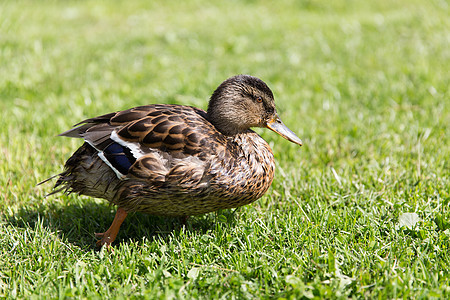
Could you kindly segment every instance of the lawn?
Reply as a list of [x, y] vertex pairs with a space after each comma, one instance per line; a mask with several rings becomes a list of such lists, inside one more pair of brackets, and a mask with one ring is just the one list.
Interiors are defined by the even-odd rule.
[[[447, 0], [321, 1], [317, 0], [289, 1], [70, 1], [5, 1], [0, 2], [0, 298], [239, 298], [450, 298], [450, 91], [450, 8]], [[301, 149], [268, 130], [257, 130], [270, 144], [278, 162], [274, 182], [263, 199], [234, 211], [223, 211], [190, 218], [185, 226], [178, 220], [136, 213], [126, 218], [112, 251], [96, 250], [94, 233], [108, 229], [116, 210], [103, 200], [81, 196], [60, 194], [44, 197], [52, 188], [51, 183], [35, 186], [39, 182], [61, 171], [65, 161], [82, 141], [55, 136], [85, 118], [149, 103], [174, 103], [206, 108], [210, 93], [227, 77], [243, 73], [260, 77], [272, 88], [281, 118], [305, 142]]]

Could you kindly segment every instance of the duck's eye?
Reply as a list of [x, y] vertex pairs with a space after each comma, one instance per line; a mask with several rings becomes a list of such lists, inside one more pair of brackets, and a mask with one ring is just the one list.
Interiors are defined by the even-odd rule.
[[257, 96], [259, 97], [256, 97], [256, 101], [259, 103], [262, 103], [263, 101], [262, 97], [261, 96]]

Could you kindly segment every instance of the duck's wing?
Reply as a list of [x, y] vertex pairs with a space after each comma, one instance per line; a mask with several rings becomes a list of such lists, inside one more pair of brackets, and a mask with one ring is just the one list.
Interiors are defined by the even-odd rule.
[[77, 124], [74, 128], [59, 135], [62, 136], [82, 138], [89, 144], [98, 151], [99, 156], [120, 178], [132, 176], [156, 182], [163, 182], [171, 174], [176, 174], [203, 173], [205, 167], [203, 163], [208, 155], [222, 153], [227, 141], [207, 119], [206, 113], [202, 110], [193, 107], [174, 105], [148, 105], [108, 114], [85, 120]]

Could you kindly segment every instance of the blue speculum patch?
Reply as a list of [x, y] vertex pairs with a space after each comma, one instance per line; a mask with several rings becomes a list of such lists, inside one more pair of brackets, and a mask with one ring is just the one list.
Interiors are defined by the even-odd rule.
[[103, 150], [103, 152], [105, 157], [111, 164], [115, 168], [122, 174], [128, 174], [129, 169], [136, 160], [136, 159], [128, 148], [117, 143], [113, 143]]

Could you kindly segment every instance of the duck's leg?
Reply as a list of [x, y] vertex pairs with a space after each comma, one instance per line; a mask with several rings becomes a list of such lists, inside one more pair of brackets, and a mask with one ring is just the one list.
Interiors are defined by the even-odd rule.
[[189, 216], [182, 216], [184, 217], [179, 217], [179, 219], [182, 225], [186, 226], [187, 225], [187, 221], [189, 218]]
[[95, 233], [95, 236], [101, 239], [96, 242], [96, 244], [99, 247], [105, 245], [109, 246], [115, 239], [119, 231], [121, 225], [127, 216], [128, 213], [123, 208], [119, 207], [117, 211], [114, 219], [111, 225], [107, 231], [103, 233]]

